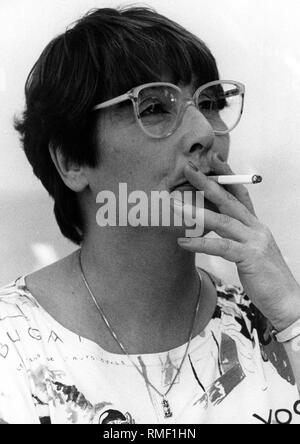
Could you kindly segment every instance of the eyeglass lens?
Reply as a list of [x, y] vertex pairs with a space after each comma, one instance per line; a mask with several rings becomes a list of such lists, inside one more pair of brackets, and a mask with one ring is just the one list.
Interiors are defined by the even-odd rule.
[[153, 87], [148, 87], [140, 91], [138, 99], [138, 111], [140, 120], [146, 131], [154, 136], [163, 136], [168, 134], [174, 130], [176, 125], [182, 102], [180, 91], [168, 86], [155, 86]]
[[235, 127], [241, 115], [243, 100], [240, 89], [235, 85], [227, 83], [223, 83], [208, 87], [201, 91], [197, 98], [198, 108], [201, 113], [206, 117], [215, 132], [228, 132]]
[[[155, 137], [164, 137], [171, 133], [176, 129], [184, 104], [182, 97], [181, 92], [175, 88], [165, 85], [157, 85], [142, 89], [139, 94], [137, 103], [139, 119], [146, 133]], [[219, 83], [219, 84], [208, 87], [201, 91], [201, 87], [196, 93], [196, 105], [201, 113], [206, 117], [215, 132], [228, 132], [236, 125], [241, 115], [243, 99], [240, 89], [236, 85], [228, 83]]]

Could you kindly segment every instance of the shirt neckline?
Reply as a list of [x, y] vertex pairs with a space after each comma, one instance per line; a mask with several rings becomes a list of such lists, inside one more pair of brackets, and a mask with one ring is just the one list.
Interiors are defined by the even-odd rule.
[[[26, 275], [24, 275], [15, 280], [15, 285], [18, 291], [22, 291], [33, 301], [35, 306], [40, 310], [50, 325], [59, 333], [64, 337], [64, 343], [68, 344], [68, 347], [78, 350], [78, 347], [82, 347], [86, 351], [96, 355], [108, 362], [132, 366], [132, 363], [128, 357], [124, 354], [111, 353], [92, 340], [79, 335], [56, 320], [39, 302], [29, 290], [26, 283]], [[163, 352], [142, 354], [131, 354], [129, 355], [132, 361], [139, 364], [141, 360], [148, 365], [161, 365], [161, 362], [168, 358], [172, 359], [172, 362], [181, 360], [186, 350], [187, 342], [185, 344]], [[210, 331], [213, 318], [212, 317], [202, 331], [192, 338], [189, 349], [188, 354], [192, 353], [199, 347], [212, 338]], [[218, 294], [218, 285], [207, 273], [211, 280]], [[201, 272], [197, 269], [198, 273]]]

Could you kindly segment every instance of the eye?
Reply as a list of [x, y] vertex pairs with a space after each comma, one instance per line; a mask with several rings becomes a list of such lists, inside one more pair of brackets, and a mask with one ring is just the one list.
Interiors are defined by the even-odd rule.
[[200, 111], [208, 111], [213, 112], [213, 111], [217, 112], [223, 110], [227, 105], [226, 99], [225, 99], [224, 95], [212, 96], [205, 95], [201, 95], [198, 100], [198, 107]]
[[150, 116], [167, 113], [167, 111], [165, 107], [161, 101], [157, 99], [153, 98], [154, 99], [148, 99], [144, 101], [139, 105], [140, 115], [142, 117]]
[[198, 104], [199, 110], [209, 110], [213, 109], [214, 105], [212, 98], [207, 96], [200, 96], [198, 100]]

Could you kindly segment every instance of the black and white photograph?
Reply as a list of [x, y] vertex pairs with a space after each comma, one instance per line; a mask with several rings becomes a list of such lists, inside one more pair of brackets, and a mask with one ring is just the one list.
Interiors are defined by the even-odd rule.
[[143, 2], [104, 0], [0, 0], [0, 424], [93, 424], [110, 426], [107, 438], [167, 438], [198, 437], [200, 424], [300, 424], [300, 27], [300, 4], [298, 0], [150, 0]]

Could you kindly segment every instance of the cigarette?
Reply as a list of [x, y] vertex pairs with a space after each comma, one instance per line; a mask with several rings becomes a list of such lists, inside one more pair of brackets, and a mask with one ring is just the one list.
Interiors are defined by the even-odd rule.
[[211, 176], [207, 176], [209, 179], [214, 181], [221, 185], [245, 184], [258, 184], [262, 182], [263, 180], [262, 176], [257, 174], [255, 175], [229, 175]]

